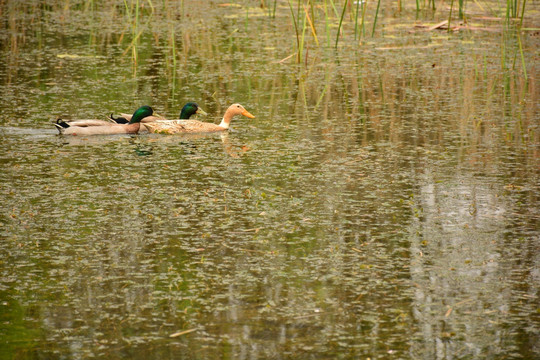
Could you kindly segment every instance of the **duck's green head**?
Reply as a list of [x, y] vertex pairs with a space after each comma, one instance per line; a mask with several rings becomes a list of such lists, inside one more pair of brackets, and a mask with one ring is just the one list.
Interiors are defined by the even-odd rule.
[[130, 124], [139, 122], [146, 117], [150, 116], [153, 114], [153, 110], [150, 106], [144, 105], [137, 109], [134, 113], [130, 122], [129, 121]]
[[180, 115], [180, 119], [189, 119], [191, 115], [198, 114], [207, 115], [207, 113], [199, 107], [197, 103], [191, 102], [187, 102], [184, 106], [181, 111]]

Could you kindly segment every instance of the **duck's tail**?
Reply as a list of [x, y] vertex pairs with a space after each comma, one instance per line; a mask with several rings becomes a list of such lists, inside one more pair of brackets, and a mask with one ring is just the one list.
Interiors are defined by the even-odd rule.
[[116, 118], [115, 119], [113, 115], [111, 112], [110, 118], [112, 121], [118, 124], [127, 124], [130, 122], [125, 118], [120, 116]]
[[70, 126], [69, 124], [60, 118], [59, 117], [56, 121], [55, 125], [58, 127], [59, 126], [63, 128], [69, 128]]
[[58, 118], [54, 124], [57, 129], [61, 135], [67, 127], [68, 129], [70, 126], [68, 123], [63, 120], [59, 118]]

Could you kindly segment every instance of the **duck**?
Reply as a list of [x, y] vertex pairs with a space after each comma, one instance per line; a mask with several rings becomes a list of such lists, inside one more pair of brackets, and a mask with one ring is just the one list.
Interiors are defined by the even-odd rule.
[[167, 121], [161, 120], [145, 123], [142, 125], [147, 128], [150, 133], [170, 134], [183, 133], [201, 133], [226, 131], [228, 130], [233, 117], [237, 115], [242, 115], [252, 119], [256, 117], [248, 112], [242, 105], [235, 103], [230, 106], [225, 113], [219, 125], [213, 123], [203, 122], [195, 120], [169, 120]]
[[120, 124], [108, 121], [100, 120], [85, 120], [65, 121], [59, 118], [54, 125], [55, 125], [61, 135], [98, 135], [121, 134], [136, 134], [140, 128], [140, 122], [145, 118], [153, 115], [154, 111], [150, 106], [144, 105], [137, 109], [130, 118], [130, 121], [126, 124]]
[[[194, 102], [187, 102], [181, 110], [179, 119], [184, 120], [189, 119], [192, 115], [196, 114], [207, 115], [207, 113], [201, 108], [200, 108], [198, 104]], [[128, 114], [121, 113], [119, 117], [115, 118], [112, 113], [110, 119], [115, 122], [119, 124], [127, 124], [131, 119], [132, 115]], [[162, 121], [170, 121], [157, 116], [149, 116], [140, 121], [143, 123], [154, 122], [159, 120]], [[139, 129], [143, 131], [143, 128]]]

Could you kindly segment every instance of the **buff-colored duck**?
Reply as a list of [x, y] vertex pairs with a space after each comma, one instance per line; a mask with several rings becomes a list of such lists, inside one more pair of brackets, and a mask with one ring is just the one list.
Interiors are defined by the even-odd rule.
[[[198, 104], [194, 102], [187, 102], [181, 110], [179, 119], [186, 120], [190, 118], [191, 116], [196, 114], [207, 115], [207, 113], [201, 108], [200, 108]], [[121, 112], [120, 117], [116, 118], [111, 113], [110, 119], [117, 123], [122, 124], [127, 124], [131, 119], [133, 115], [122, 113]], [[148, 116], [143, 119], [140, 123], [145, 123], [159, 121], [172, 121], [156, 116]], [[140, 131], [146, 130], [145, 128], [141, 127]]]
[[166, 121], [160, 120], [142, 124], [152, 133], [174, 134], [179, 133], [193, 133], [216, 132], [228, 130], [233, 117], [237, 115], [242, 115], [252, 119], [256, 117], [250, 113], [240, 104], [232, 104], [225, 113], [220, 124], [219, 125], [195, 120], [170, 120]]
[[135, 134], [140, 130], [140, 121], [147, 117], [152, 116], [154, 110], [149, 106], [145, 105], [137, 109], [132, 116], [127, 124], [119, 124], [112, 122], [101, 120], [86, 120], [64, 121], [62, 119], [58, 119], [54, 125], [56, 126], [61, 135], [99, 135], [122, 134]]

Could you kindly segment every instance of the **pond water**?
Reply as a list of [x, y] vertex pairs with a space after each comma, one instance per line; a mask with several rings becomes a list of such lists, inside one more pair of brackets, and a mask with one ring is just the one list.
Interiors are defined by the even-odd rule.
[[[141, 2], [139, 11], [132, 2], [51, 2], [31, 1], [0, 3], [4, 16], [0, 36], [0, 90], [4, 112], [0, 120], [0, 198], [0, 359], [266, 359], [326, 359], [330, 358], [381, 359], [531, 359], [540, 357], [540, 147], [538, 2], [528, 3], [523, 32], [504, 24], [504, 12], [492, 1], [489, 14], [468, 3], [469, 28], [430, 31], [428, 27], [449, 18], [444, 4], [435, 12], [423, 10], [419, 15], [407, 1], [398, 12], [395, 1], [381, 7], [376, 32], [371, 36], [376, 2], [367, 4], [365, 32], [355, 29], [354, 6], [347, 6], [337, 48], [335, 42], [344, 1], [335, 1], [336, 15], [327, 1], [293, 8], [304, 44], [298, 44], [288, 2], [272, 1], [204, 2]], [[257, 118], [235, 118], [230, 132], [222, 134], [59, 137], [52, 123], [55, 119], [102, 118], [149, 104], [162, 115], [175, 118], [186, 101], [196, 101], [210, 116], [199, 119], [218, 123], [227, 105], [238, 101]], [[294, 52], [302, 45], [299, 64]]]

